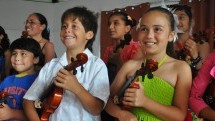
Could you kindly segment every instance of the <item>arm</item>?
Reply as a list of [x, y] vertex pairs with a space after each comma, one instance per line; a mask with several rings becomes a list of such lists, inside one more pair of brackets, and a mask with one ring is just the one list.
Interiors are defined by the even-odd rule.
[[119, 71], [116, 76], [116, 77], [111, 85], [110, 92], [110, 96], [106, 106], [105, 109], [108, 113], [114, 117], [115, 117], [120, 121], [127, 121], [132, 119], [137, 120], [135, 116], [133, 114], [126, 110], [121, 109], [118, 105], [114, 104], [113, 98], [117, 95], [124, 83], [125, 83], [127, 75], [128, 72], [126, 71], [130, 70], [132, 70], [130, 69], [135, 67], [130, 65], [135, 63], [131, 63], [134, 61], [129, 61], [125, 63]]
[[44, 60], [45, 58], [45, 63], [49, 62], [50, 60], [56, 57], [55, 49], [54, 48], [54, 44], [53, 43], [48, 41], [45, 45], [43, 50], [42, 50], [45, 56]]
[[40, 121], [40, 119], [38, 115], [34, 106], [33, 101], [25, 99], [23, 101], [23, 105], [24, 111], [29, 121]]
[[9, 50], [7, 50], [7, 52], [6, 50], [4, 54], [5, 56], [5, 74], [7, 77], [10, 73], [11, 65], [10, 57], [11, 59], [11, 54]]
[[[64, 69], [61, 69], [58, 73], [55, 81], [54, 82], [56, 86], [63, 88], [72, 92], [77, 96], [85, 109], [93, 115], [99, 115], [101, 112], [107, 99], [109, 93], [103, 94], [106, 95], [106, 101], [103, 96], [101, 96], [102, 93], [97, 91], [101, 91], [105, 89], [109, 90], [109, 84], [107, 74], [107, 70], [104, 71], [104, 67], [106, 68], [104, 64], [102, 64], [104, 65], [99, 67], [103, 67], [98, 71], [95, 72], [97, 72], [93, 78], [94, 79], [94, 83], [90, 85], [90, 89], [88, 90], [85, 89], [79, 82], [75, 75], [71, 74], [72, 73]], [[103, 73], [107, 75], [102, 77], [101, 78], [102, 73], [99, 72], [105, 72]], [[92, 72], [90, 73], [94, 75], [94, 72]], [[101, 62], [103, 63], [102, 60]], [[94, 69], [97, 70], [99, 69]], [[95, 93], [97, 92], [98, 94]], [[99, 80], [99, 84], [98, 82]]]
[[25, 115], [23, 110], [13, 109], [10, 108], [7, 104], [3, 104], [3, 106], [4, 107], [0, 108], [0, 120], [27, 120], [26, 116]]
[[215, 52], [213, 52], [206, 58], [198, 74], [193, 81], [193, 83], [189, 100], [189, 104], [192, 110], [198, 115], [203, 118], [211, 117], [215, 116], [211, 114], [214, 114], [214, 110], [213, 110], [206, 104], [202, 98], [209, 83], [211, 79], [210, 70], [214, 67], [215, 63]]
[[[123, 99], [123, 103], [130, 106], [143, 108], [158, 117], [162, 120], [169, 121], [181, 121], [185, 119], [186, 114], [188, 105], [188, 101], [189, 93], [191, 86], [191, 82], [192, 80], [190, 67], [184, 62], [180, 62], [180, 64], [169, 66], [168, 67], [173, 69], [166, 70], [169, 72], [165, 72], [165, 74], [169, 74], [172, 76], [164, 76], [167, 77], [173, 81], [174, 79], [174, 84], [171, 86], [175, 86], [175, 90], [173, 98], [172, 105], [164, 105], [144, 95], [144, 88], [139, 81], [138, 84], [140, 85], [140, 89], [130, 88], [126, 90], [125, 96]], [[160, 71], [156, 73], [160, 73], [161, 69]], [[163, 72], [161, 75], [164, 74]]]

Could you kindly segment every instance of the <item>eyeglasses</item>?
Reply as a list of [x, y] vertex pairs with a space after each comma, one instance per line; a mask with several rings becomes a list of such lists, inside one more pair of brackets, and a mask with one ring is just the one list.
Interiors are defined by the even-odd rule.
[[39, 22], [31, 21], [27, 21], [29, 20], [25, 21], [25, 23], [23, 24], [27, 25], [28, 24], [32, 25], [41, 24]]

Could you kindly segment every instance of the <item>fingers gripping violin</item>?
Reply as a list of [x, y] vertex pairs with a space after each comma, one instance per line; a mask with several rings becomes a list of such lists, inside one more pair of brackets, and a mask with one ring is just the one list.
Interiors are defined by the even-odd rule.
[[[36, 108], [41, 120], [42, 121], [48, 121], [49, 119], [49, 117], [58, 107], [59, 106], [63, 96], [63, 88], [57, 87], [53, 84], [52, 84], [48, 90], [46, 94], [43, 95], [41, 99], [43, 101], [35, 101], [35, 108]], [[80, 53], [76, 56], [77, 60], [74, 60], [74, 58], [71, 58], [71, 63], [63, 68], [67, 70], [67, 71], [71, 71], [72, 69], [74, 76], [77, 72], [76, 68], [80, 66], [81, 66], [81, 70], [83, 73], [83, 64], [85, 64], [88, 60], [88, 59], [87, 55], [83, 53]]]

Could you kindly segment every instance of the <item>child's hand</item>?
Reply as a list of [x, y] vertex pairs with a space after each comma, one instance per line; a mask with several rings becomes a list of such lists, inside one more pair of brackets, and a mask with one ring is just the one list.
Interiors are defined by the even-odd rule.
[[10, 119], [13, 115], [12, 110], [14, 109], [11, 109], [8, 105], [3, 103], [2, 105], [4, 106], [1, 108], [0, 109], [0, 120], [6, 120]]
[[145, 99], [146, 97], [144, 94], [143, 87], [140, 82], [135, 82], [134, 81], [135, 85], [139, 85], [139, 89], [137, 88], [128, 88], [125, 92], [123, 99], [123, 104], [128, 106], [135, 107], [142, 107]]
[[123, 111], [119, 113], [118, 117], [117, 117], [119, 121], [137, 121], [137, 120], [136, 116], [131, 113], [132, 112], [127, 111]]
[[54, 84], [58, 87], [65, 88], [63, 89], [69, 90], [74, 93], [77, 94], [79, 92], [79, 88], [81, 85], [78, 81], [75, 75], [74, 75], [70, 72], [64, 69], [60, 69], [60, 71], [58, 72], [54, 82]]
[[193, 40], [193, 37], [190, 37], [185, 43], [185, 45], [184, 45], [187, 50], [188, 50], [191, 57], [195, 59], [196, 58], [198, 57], [198, 50], [196, 42]]

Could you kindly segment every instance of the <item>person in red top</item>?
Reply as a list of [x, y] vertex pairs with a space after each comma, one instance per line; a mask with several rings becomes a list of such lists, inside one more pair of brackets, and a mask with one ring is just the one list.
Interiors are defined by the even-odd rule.
[[106, 64], [108, 68], [109, 73], [109, 77], [110, 83], [111, 84], [116, 74], [123, 64], [125, 62], [133, 58], [137, 58], [139, 55], [140, 50], [140, 46], [139, 42], [134, 42], [130, 34], [132, 27], [136, 26], [136, 21], [130, 17], [127, 13], [118, 11], [111, 14], [108, 19], [108, 31], [111, 37], [113, 43], [107, 47], [102, 55], [102, 59]]
[[[208, 88], [210, 83], [214, 84], [215, 80], [214, 81], [215, 75], [215, 51], [210, 53], [203, 63], [203, 64], [197, 75], [193, 81], [191, 92], [189, 100], [189, 105], [193, 112], [194, 111], [198, 117], [209, 120], [215, 120], [215, 110], [210, 107], [209, 104], [205, 103], [207, 102], [205, 97], [210, 95], [210, 90], [208, 94], [207, 92], [207, 88], [209, 89], [211, 88]], [[213, 106], [215, 106], [215, 103], [213, 99], [211, 98], [212, 100], [210, 101]], [[212, 96], [215, 93], [211, 91]], [[215, 85], [213, 85], [213, 89], [215, 86]], [[208, 100], [209, 102], [209, 99]]]

